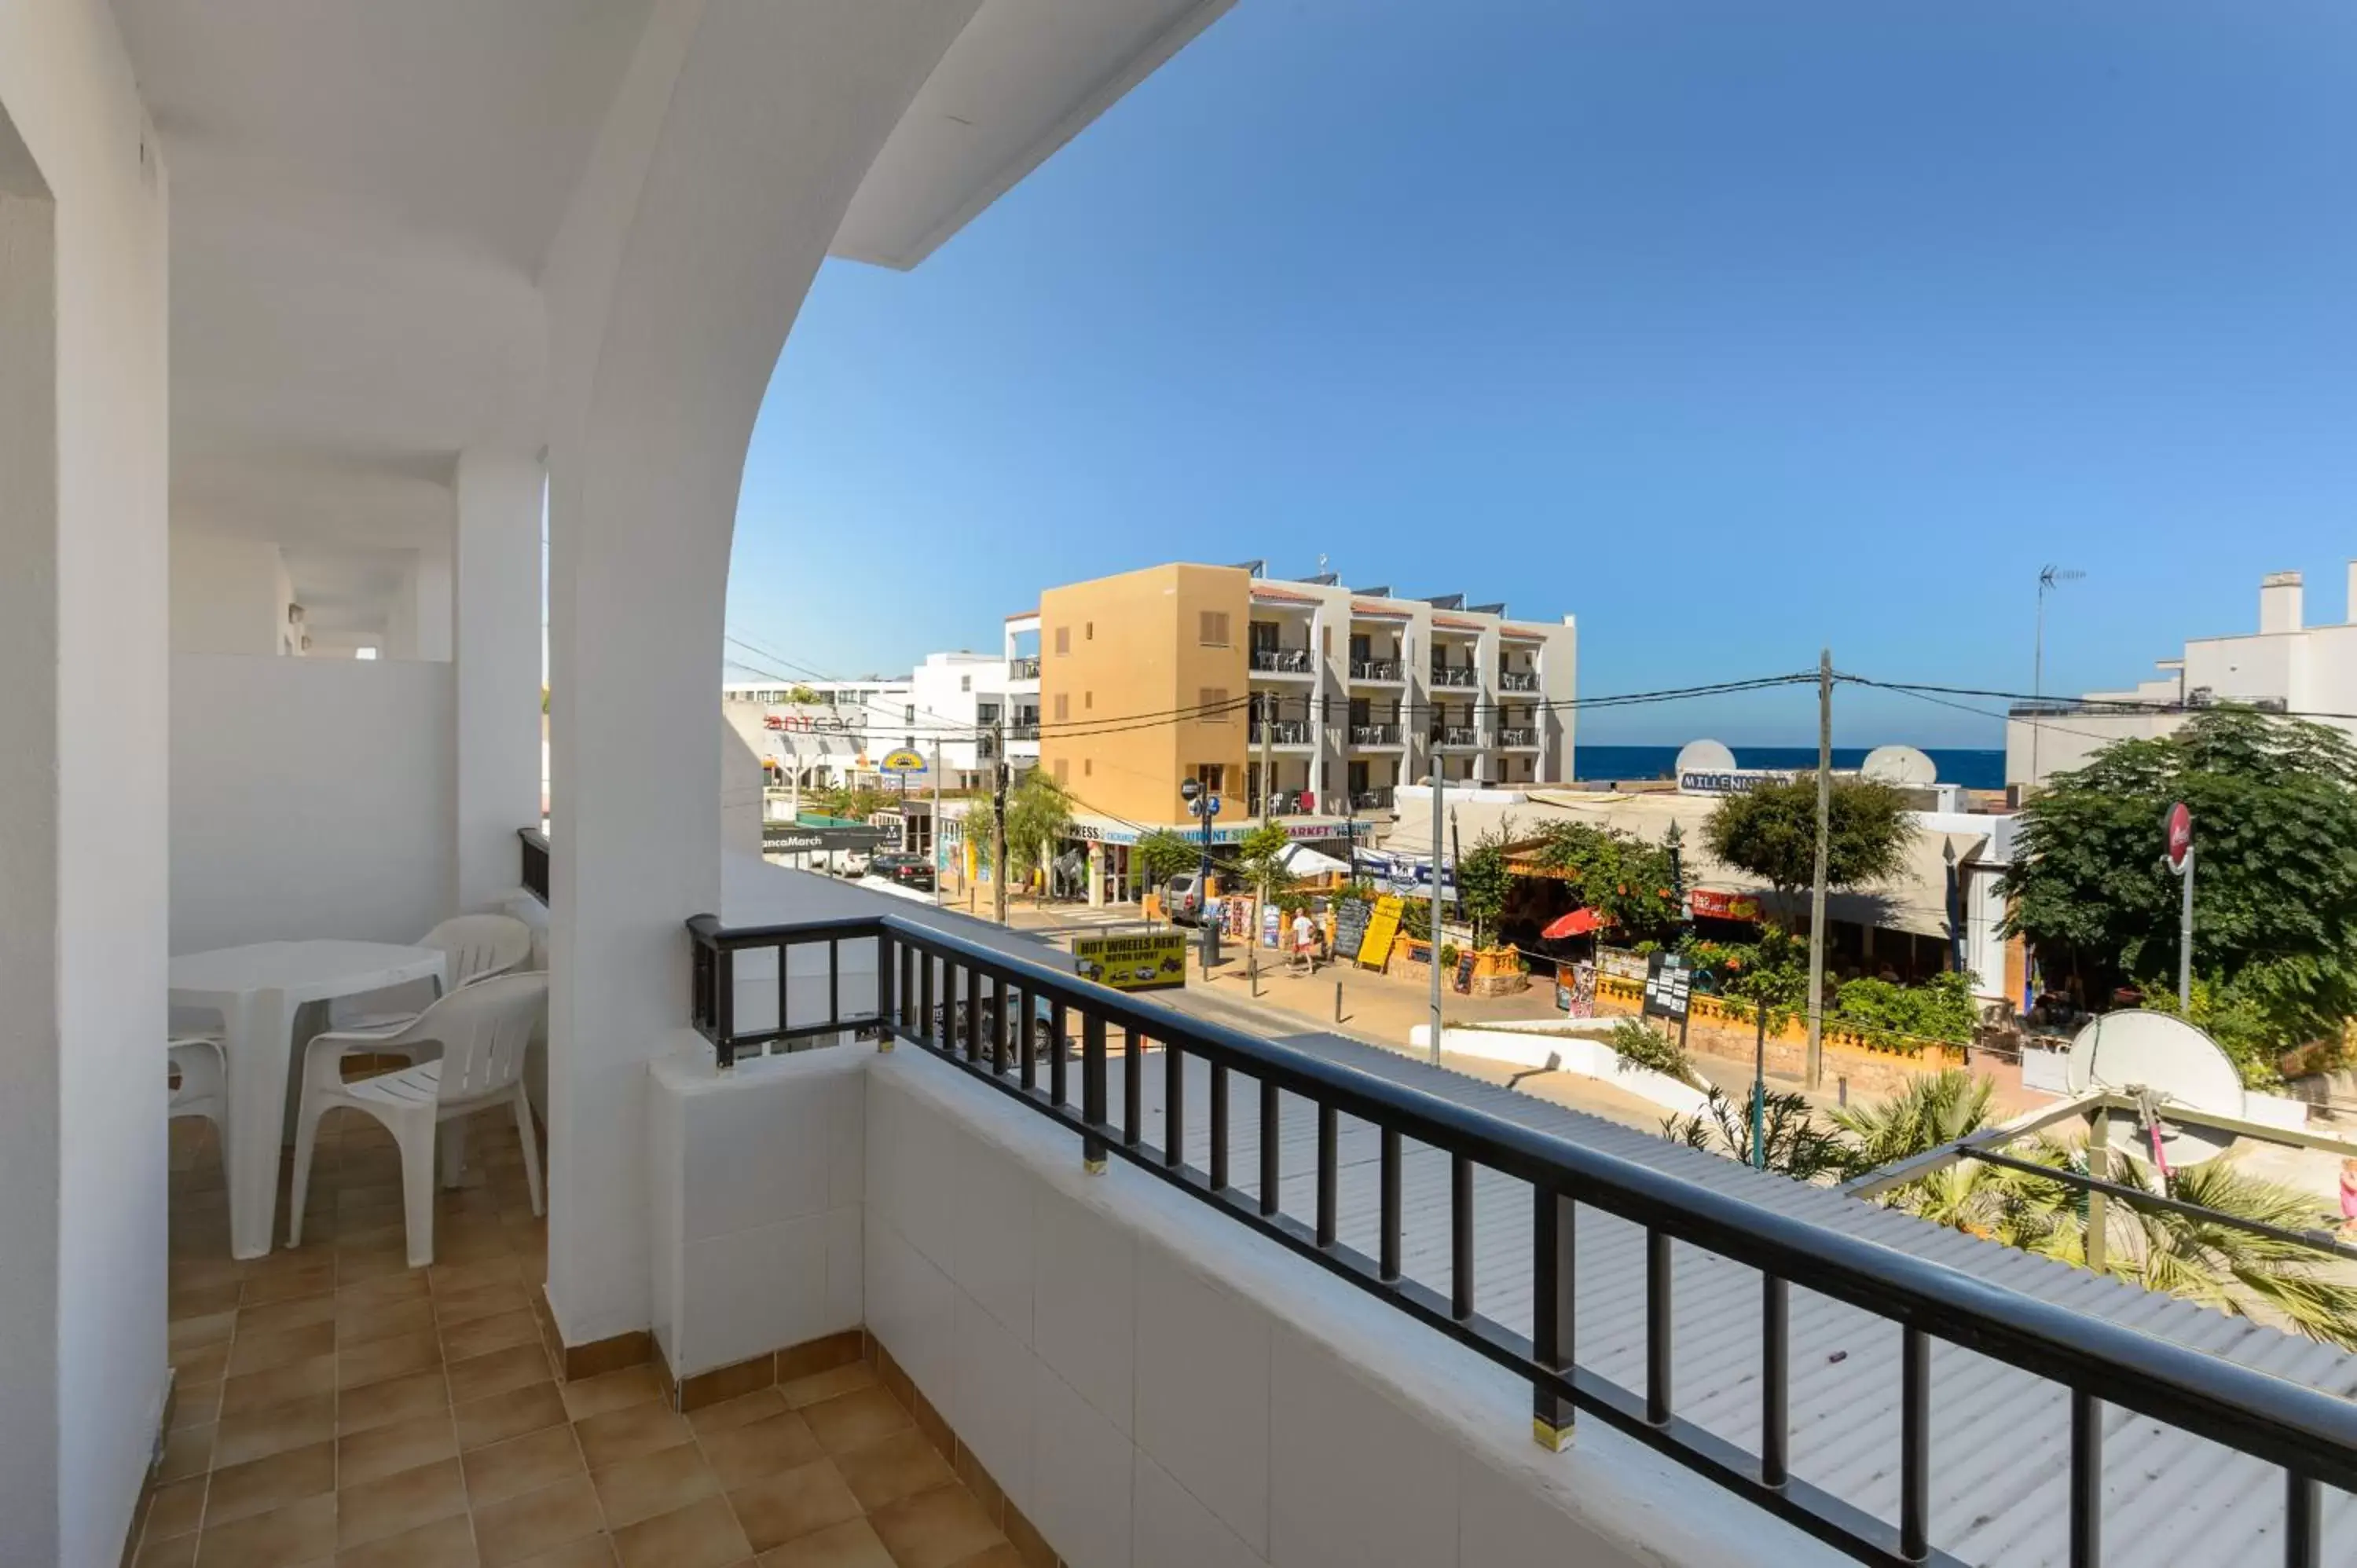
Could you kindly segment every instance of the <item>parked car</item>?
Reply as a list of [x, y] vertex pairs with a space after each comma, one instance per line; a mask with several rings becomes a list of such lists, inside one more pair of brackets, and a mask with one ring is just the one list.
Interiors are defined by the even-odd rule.
[[897, 886], [931, 892], [934, 886], [933, 870], [923, 856], [903, 853], [873, 854], [868, 863], [866, 874], [883, 878]]
[[874, 859], [877, 857], [868, 850], [854, 848], [843, 851], [835, 856], [832, 870], [839, 876], [855, 879], [869, 874]]
[[1163, 897], [1168, 918], [1177, 924], [1192, 926], [1199, 923], [1204, 908], [1203, 879], [1200, 872], [1180, 872], [1172, 875], [1165, 885]]

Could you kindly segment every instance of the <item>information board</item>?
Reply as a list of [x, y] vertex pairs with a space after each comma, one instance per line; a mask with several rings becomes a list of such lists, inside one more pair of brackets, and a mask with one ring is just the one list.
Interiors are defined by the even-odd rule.
[[1380, 971], [1385, 966], [1394, 940], [1398, 933], [1404, 901], [1394, 894], [1378, 897], [1364, 932], [1358, 957], [1361, 966]]
[[1684, 1019], [1687, 1014], [1692, 973], [1676, 955], [1657, 952], [1651, 957], [1645, 986], [1642, 1010], [1645, 1015]]
[[1648, 980], [1650, 970], [1645, 957], [1629, 950], [1599, 947], [1597, 955], [1598, 968], [1603, 975], [1642, 983]]
[[1555, 1003], [1557, 1009], [1573, 1017], [1583, 1018], [1595, 1016], [1595, 988], [1597, 970], [1593, 963], [1581, 962], [1568, 965], [1558, 965], [1555, 977]]
[[1182, 987], [1186, 984], [1187, 939], [1182, 931], [1166, 929], [1150, 934], [1076, 938], [1071, 944], [1078, 973], [1083, 979], [1125, 992]]
[[1476, 965], [1476, 956], [1469, 947], [1461, 951], [1453, 983], [1453, 989], [1461, 993], [1469, 993]]
[[1337, 908], [1333, 949], [1336, 958], [1342, 961], [1356, 961], [1361, 953], [1373, 911], [1372, 901], [1362, 898], [1352, 897], [1340, 900]]

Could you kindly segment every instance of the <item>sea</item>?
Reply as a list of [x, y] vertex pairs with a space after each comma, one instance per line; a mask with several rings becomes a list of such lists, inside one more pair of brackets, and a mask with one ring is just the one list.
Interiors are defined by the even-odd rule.
[[[1575, 781], [1638, 780], [1671, 778], [1680, 747], [1673, 746], [1617, 746], [1579, 744], [1575, 750]], [[1923, 748], [1936, 766], [1938, 781], [1976, 789], [1999, 789], [2005, 786], [2005, 755], [2001, 749]], [[1803, 771], [1815, 768], [1818, 760], [1815, 746], [1732, 746], [1739, 768]], [[1867, 748], [1835, 746], [1831, 761], [1835, 769], [1857, 769], [1868, 753]]]

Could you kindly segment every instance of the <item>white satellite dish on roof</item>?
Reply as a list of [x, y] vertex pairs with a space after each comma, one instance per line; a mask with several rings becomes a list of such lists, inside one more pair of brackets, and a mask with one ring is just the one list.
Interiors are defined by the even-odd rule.
[[[2222, 1154], [2234, 1143], [2233, 1134], [2170, 1119], [2171, 1105], [2239, 1119], [2244, 1112], [2244, 1092], [2239, 1073], [2222, 1050], [2201, 1030], [2174, 1016], [2151, 1011], [2131, 1010], [2096, 1016], [2073, 1040], [2066, 1063], [2066, 1085], [2072, 1095], [2105, 1090], [2150, 1101], [2158, 1109], [2161, 1155], [2171, 1169], [2198, 1164]], [[2115, 1112], [2111, 1118], [2112, 1144], [2149, 1162], [2153, 1159], [2152, 1129], [2140, 1117]]]
[[1937, 782], [1937, 765], [1921, 749], [1907, 745], [1888, 745], [1873, 748], [1862, 762], [1861, 774], [1865, 779], [1901, 788], [1921, 788]]
[[1722, 774], [1731, 772], [1737, 767], [1734, 754], [1723, 744], [1712, 739], [1697, 739], [1684, 746], [1677, 756], [1674, 771], [1675, 777], [1682, 779], [1690, 774]]

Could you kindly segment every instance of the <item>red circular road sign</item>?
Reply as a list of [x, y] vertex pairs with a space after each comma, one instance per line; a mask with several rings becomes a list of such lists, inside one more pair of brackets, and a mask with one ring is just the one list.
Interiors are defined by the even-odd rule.
[[2168, 865], [2172, 871], [2181, 873], [2191, 847], [2191, 819], [2190, 810], [2182, 800], [2172, 804], [2163, 819]]

